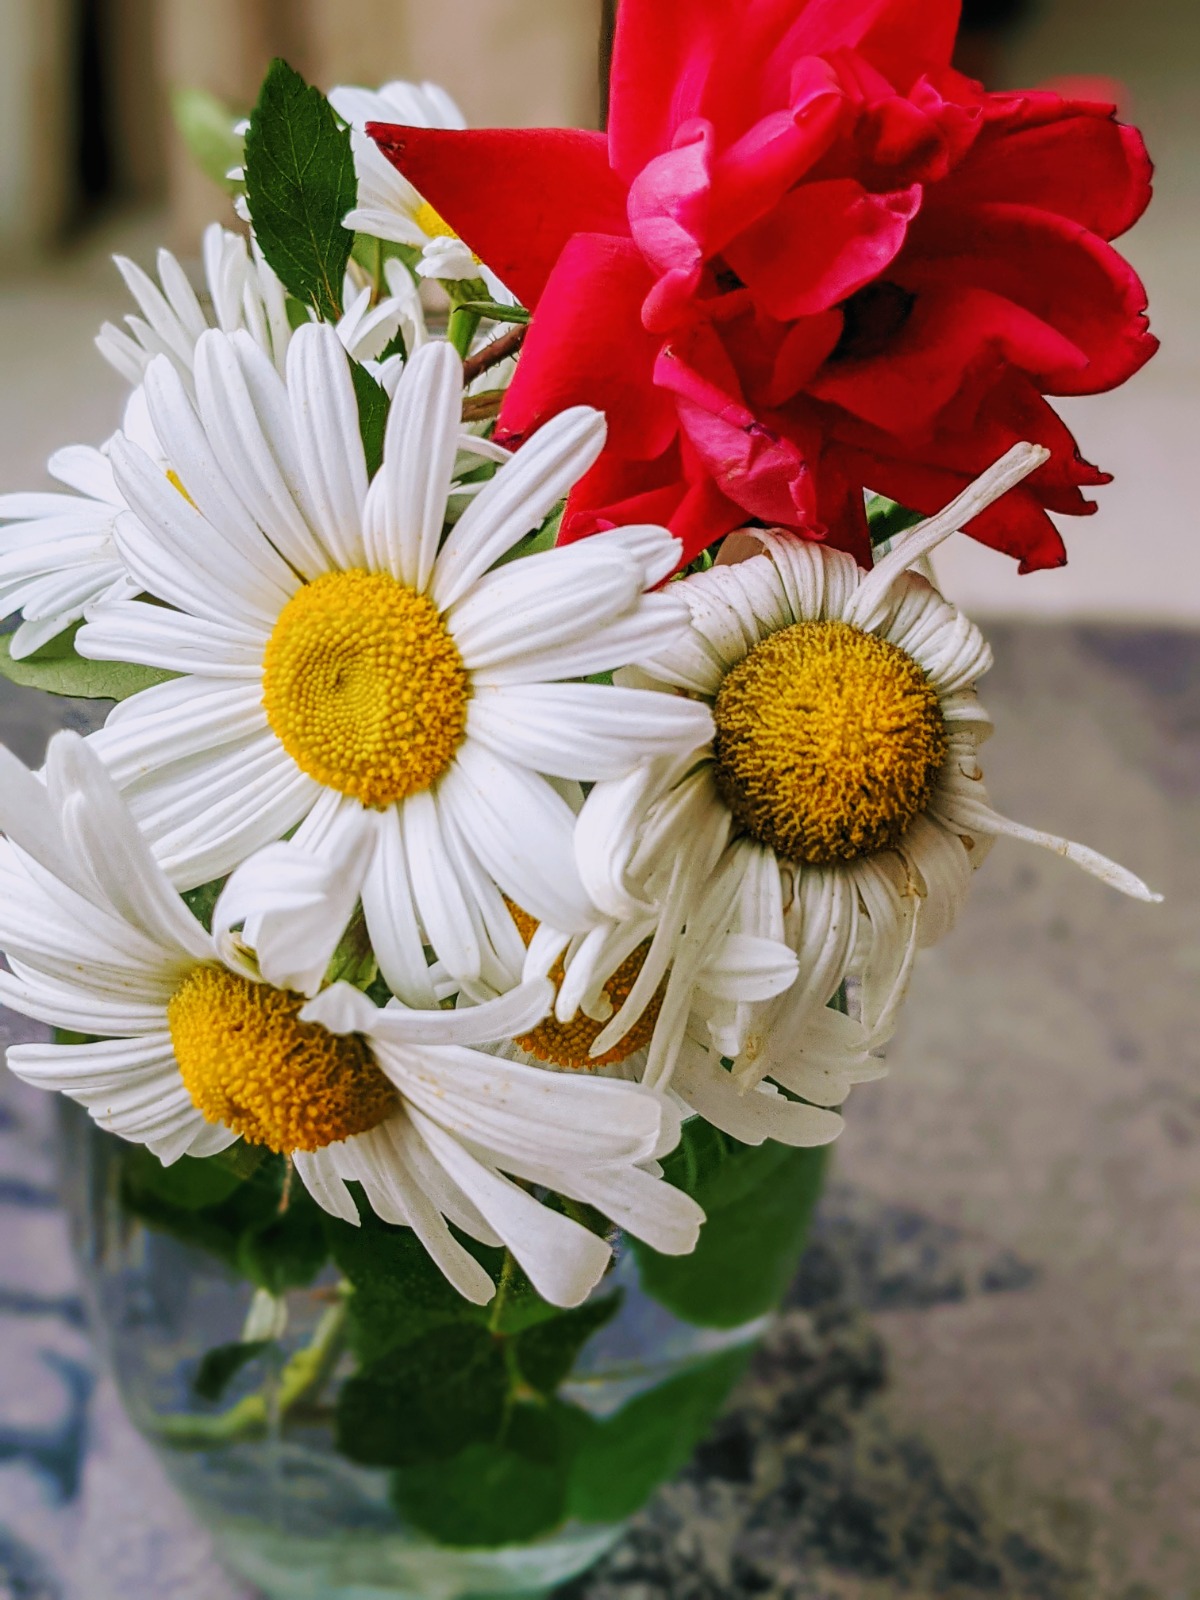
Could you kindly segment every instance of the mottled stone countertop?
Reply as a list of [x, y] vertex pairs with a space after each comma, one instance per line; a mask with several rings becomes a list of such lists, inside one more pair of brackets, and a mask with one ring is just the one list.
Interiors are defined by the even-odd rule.
[[[989, 784], [998, 807], [1116, 855], [1169, 893], [1162, 909], [1126, 903], [1056, 859], [1004, 842], [991, 855], [957, 935], [924, 957], [888, 1081], [857, 1090], [814, 1238], [789, 1310], [733, 1406], [686, 1475], [661, 1494], [606, 1563], [568, 1590], [572, 1600], [882, 1600], [1005, 1597], [1021, 1600], [1193, 1600], [1200, 1595], [1200, 1108], [1200, 637], [1166, 632], [1009, 626], [993, 630], [999, 664], [985, 687], [999, 730], [987, 754]], [[0, 1600], [242, 1600], [93, 1367], [54, 1183], [47, 1104], [7, 1078], [0, 1101]], [[50, 715], [43, 700], [1, 686], [0, 735], [29, 760], [38, 757]]]

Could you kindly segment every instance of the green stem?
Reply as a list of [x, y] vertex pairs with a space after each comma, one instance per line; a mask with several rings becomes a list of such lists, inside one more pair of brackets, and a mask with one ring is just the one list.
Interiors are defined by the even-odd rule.
[[489, 1319], [489, 1331], [493, 1333], [498, 1332], [509, 1292], [515, 1275], [516, 1263], [511, 1251], [506, 1248], [498, 1287], [492, 1303]]
[[265, 1436], [273, 1415], [281, 1420], [301, 1402], [318, 1394], [328, 1381], [342, 1351], [347, 1310], [344, 1298], [323, 1313], [310, 1343], [294, 1354], [285, 1365], [273, 1395], [261, 1392], [247, 1396], [217, 1416], [172, 1416], [155, 1418], [154, 1431], [163, 1442], [179, 1448], [205, 1448]]
[[469, 354], [472, 342], [479, 325], [481, 318], [479, 313], [456, 307], [451, 313], [448, 329], [448, 340], [464, 361]]

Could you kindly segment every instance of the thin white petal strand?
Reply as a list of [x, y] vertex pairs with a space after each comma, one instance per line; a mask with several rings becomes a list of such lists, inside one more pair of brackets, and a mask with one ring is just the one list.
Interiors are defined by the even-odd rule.
[[375, 848], [362, 888], [362, 904], [371, 944], [381, 972], [390, 990], [406, 1005], [432, 1008], [436, 999], [417, 916], [414, 892], [404, 847], [400, 809], [392, 807], [378, 815]]
[[296, 1172], [312, 1199], [327, 1213], [357, 1227], [362, 1224], [352, 1196], [337, 1166], [335, 1147], [328, 1147], [314, 1152], [293, 1151], [292, 1159]]

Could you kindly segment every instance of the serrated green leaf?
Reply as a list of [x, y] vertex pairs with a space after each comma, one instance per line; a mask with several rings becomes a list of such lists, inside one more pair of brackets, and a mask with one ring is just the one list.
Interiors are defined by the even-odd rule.
[[702, 1326], [732, 1328], [765, 1314], [776, 1305], [798, 1265], [825, 1172], [825, 1149], [797, 1149], [771, 1142], [758, 1147], [741, 1145], [697, 1117], [686, 1124], [680, 1144], [664, 1163], [665, 1179], [694, 1197], [707, 1213], [696, 1250], [687, 1257], [667, 1257], [636, 1240], [632, 1241], [644, 1290], [681, 1317]]
[[172, 91], [170, 99], [175, 124], [189, 152], [201, 171], [214, 182], [230, 193], [236, 192], [241, 186], [226, 176], [230, 169], [241, 164], [243, 152], [243, 137], [233, 131], [240, 115], [214, 95], [203, 89], [183, 86]]
[[872, 545], [876, 546], [886, 542], [926, 520], [926, 514], [906, 507], [885, 496], [873, 495], [867, 504], [867, 517]]
[[374, 476], [382, 462], [384, 439], [390, 403], [387, 393], [366, 368], [356, 361], [351, 361], [351, 372], [358, 410], [360, 430], [369, 478]]
[[473, 1444], [491, 1444], [499, 1437], [505, 1418], [510, 1375], [502, 1346], [485, 1328], [464, 1321], [437, 1328], [383, 1357], [345, 1382], [338, 1397], [336, 1424], [338, 1450], [351, 1459], [369, 1466], [407, 1467], [450, 1458]]
[[75, 652], [74, 639], [82, 623], [77, 623], [32, 656], [20, 659], [12, 658], [10, 635], [0, 636], [0, 675], [19, 685], [66, 697], [118, 701], [179, 675], [174, 673], [135, 664], [88, 660]]
[[749, 1361], [751, 1348], [740, 1347], [711, 1358], [627, 1403], [613, 1416], [600, 1422], [573, 1406], [559, 1410], [560, 1424], [570, 1433], [571, 1457], [568, 1507], [571, 1514], [586, 1522], [617, 1522], [638, 1511], [655, 1488], [681, 1469], [706, 1433]]
[[323, 320], [334, 321], [340, 316], [343, 278], [353, 245], [353, 233], [343, 226], [343, 219], [356, 203], [357, 190], [349, 130], [341, 125], [324, 96], [278, 58], [269, 67], [244, 143], [247, 198], [258, 242], [268, 263], [292, 295], [315, 308]]
[[530, 323], [532, 319], [531, 313], [525, 308], [518, 305], [508, 305], [488, 299], [473, 300], [458, 302], [457, 309], [465, 312], [469, 312], [493, 321], [525, 325]]
[[522, 1378], [534, 1389], [546, 1396], [552, 1395], [569, 1374], [580, 1351], [587, 1340], [614, 1317], [623, 1301], [623, 1291], [618, 1291], [533, 1325], [514, 1337], [512, 1343], [513, 1360]]
[[270, 1348], [270, 1341], [261, 1340], [217, 1346], [207, 1351], [201, 1361], [192, 1385], [194, 1393], [201, 1399], [213, 1402], [220, 1400], [229, 1384], [239, 1371]]
[[443, 1545], [462, 1548], [492, 1548], [528, 1542], [556, 1527], [565, 1516], [570, 1436], [559, 1424], [557, 1409], [520, 1404], [514, 1408], [502, 1442], [472, 1445], [446, 1461], [399, 1469], [392, 1474], [392, 1501], [401, 1515]]

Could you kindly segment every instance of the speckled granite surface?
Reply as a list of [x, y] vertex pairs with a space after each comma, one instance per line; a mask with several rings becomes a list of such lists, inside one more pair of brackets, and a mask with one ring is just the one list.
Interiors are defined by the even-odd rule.
[[[1122, 902], [1057, 861], [1002, 843], [985, 866], [958, 934], [924, 959], [889, 1079], [855, 1094], [835, 1173], [791, 1307], [732, 1409], [686, 1475], [665, 1491], [601, 1568], [569, 1589], [570, 1600], [888, 1600], [1011, 1596], [1015, 1600], [1195, 1600], [1200, 1586], [1200, 910], [1200, 638], [1182, 634], [1015, 626], [994, 630], [998, 661], [986, 698], [999, 723], [987, 770], [998, 806], [1116, 854], [1170, 894], [1159, 910]], [[53, 1181], [46, 1103], [6, 1079], [0, 1102], [0, 1600], [242, 1600], [93, 1370]], [[0, 702], [1, 736], [31, 760], [46, 733], [46, 702], [9, 689]]]

